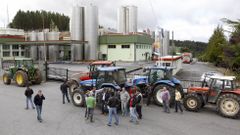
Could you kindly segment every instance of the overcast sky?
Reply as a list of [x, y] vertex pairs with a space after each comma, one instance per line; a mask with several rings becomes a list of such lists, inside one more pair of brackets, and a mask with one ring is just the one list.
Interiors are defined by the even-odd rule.
[[223, 23], [219, 20], [222, 18], [236, 19], [240, 19], [240, 0], [1, 0], [0, 9], [1, 9], [0, 16], [0, 27], [4, 27], [7, 23], [7, 6], [8, 4], [9, 18], [10, 23], [16, 12], [20, 9], [25, 11], [28, 10], [44, 10], [57, 12], [66, 14], [66, 15], [70, 16], [73, 3], [77, 3], [85, 5], [91, 3], [98, 6], [99, 10], [99, 23], [104, 26], [116, 28], [117, 22], [117, 8], [123, 5], [134, 5], [138, 7], [138, 26], [139, 30], [149, 28], [154, 30], [156, 26], [158, 26], [171, 31], [174, 30], [175, 34], [175, 39], [185, 40], [189, 40], [202, 41], [207, 42], [212, 33], [214, 28], [218, 25]]

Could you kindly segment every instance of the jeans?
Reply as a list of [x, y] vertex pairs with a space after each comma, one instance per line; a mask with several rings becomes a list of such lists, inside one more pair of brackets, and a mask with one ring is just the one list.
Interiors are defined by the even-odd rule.
[[131, 120], [130, 121], [137, 123], [138, 121], [138, 117], [136, 111], [136, 107], [130, 107], [130, 116]]
[[142, 106], [140, 105], [136, 105], [136, 111], [138, 115], [138, 118], [141, 119], [142, 119]]
[[36, 105], [37, 117], [37, 118], [40, 122], [42, 120], [41, 115], [42, 110], [42, 106]]
[[128, 112], [128, 108], [127, 107], [128, 103], [124, 101], [121, 101], [121, 108], [122, 114], [123, 116], [127, 116]]
[[32, 100], [32, 97], [26, 97], [26, 109], [30, 108], [29, 107], [29, 102], [30, 102], [33, 109], [35, 108]]
[[163, 104], [164, 112], [170, 113], [169, 102], [168, 100], [164, 101], [163, 100]]
[[87, 108], [86, 112], [87, 110], [87, 118], [88, 120], [90, 116], [90, 121], [93, 122], [93, 118], [94, 108]]
[[181, 102], [179, 101], [175, 101], [175, 111], [178, 112], [178, 107], [182, 113], [183, 111], [183, 110], [181, 106]]
[[119, 123], [119, 118], [117, 114], [117, 108], [115, 107], [110, 107], [109, 110], [108, 123], [108, 125], [111, 125], [112, 121], [112, 117], [114, 116], [115, 120], [115, 124], [118, 125]]
[[63, 105], [65, 102], [65, 97], [66, 97], [68, 102], [70, 102], [68, 95], [68, 92], [64, 93], [63, 94]]

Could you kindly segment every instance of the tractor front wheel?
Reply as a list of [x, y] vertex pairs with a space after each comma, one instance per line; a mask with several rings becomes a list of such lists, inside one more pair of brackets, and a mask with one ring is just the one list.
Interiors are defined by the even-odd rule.
[[200, 110], [198, 109], [200, 109], [202, 105], [202, 101], [199, 95], [195, 94], [189, 94], [185, 95], [185, 96], [183, 100], [183, 104], [185, 108], [189, 111], [194, 111], [196, 112]]
[[217, 101], [217, 110], [219, 114], [225, 117], [232, 118], [239, 118], [240, 116], [240, 97], [234, 94], [224, 94], [220, 96]]
[[72, 80], [71, 80], [68, 82], [69, 86], [69, 92], [71, 96], [74, 92], [75, 90], [76, 92], [76, 88], [80, 87], [79, 86], [77, 82], [78, 81]]
[[75, 90], [71, 96], [72, 102], [75, 106], [80, 107], [84, 106], [85, 102], [85, 95], [83, 94], [84, 93], [78, 90], [76, 90], [76, 92]]
[[11, 79], [8, 73], [4, 73], [3, 76], [3, 80], [4, 84], [8, 85], [11, 84]]
[[23, 87], [28, 83], [28, 78], [27, 74], [23, 71], [20, 70], [16, 72], [15, 76], [15, 80], [18, 86]]
[[42, 81], [42, 75], [40, 70], [38, 69], [36, 69], [34, 76], [34, 80], [35, 78], [34, 83], [35, 84], [40, 84]]

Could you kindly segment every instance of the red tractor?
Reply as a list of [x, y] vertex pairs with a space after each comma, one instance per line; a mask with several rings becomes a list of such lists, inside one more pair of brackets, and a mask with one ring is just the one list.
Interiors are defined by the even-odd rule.
[[70, 94], [72, 94], [74, 92], [75, 88], [79, 87], [79, 83], [82, 81], [87, 80], [94, 79], [96, 75], [95, 76], [96, 72], [96, 71], [98, 67], [104, 67], [115, 66], [115, 62], [109, 61], [97, 61], [90, 63], [88, 67], [89, 71], [90, 72], [84, 73], [86, 72], [81, 72], [74, 74], [71, 76], [69, 82], [68, 80], [68, 84], [70, 88]]
[[240, 116], [240, 88], [239, 90], [236, 86], [235, 76], [212, 76], [209, 81], [209, 86], [207, 87], [189, 87], [187, 91], [187, 93], [184, 97], [183, 102], [184, 107], [189, 111], [193, 111], [197, 112], [198, 111], [208, 103], [215, 104], [217, 105], [217, 112], [221, 115], [225, 117], [232, 118], [239, 118]]

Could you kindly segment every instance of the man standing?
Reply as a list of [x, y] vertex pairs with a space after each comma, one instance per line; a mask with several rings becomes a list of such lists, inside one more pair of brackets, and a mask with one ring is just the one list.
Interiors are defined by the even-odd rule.
[[170, 94], [166, 87], [163, 87], [162, 95], [161, 99], [162, 97], [163, 104], [164, 112], [169, 113], [170, 113], [169, 103], [170, 99]]
[[115, 119], [115, 123], [113, 124], [118, 125], [119, 125], [119, 118], [117, 114], [117, 108], [120, 103], [119, 99], [114, 95], [114, 92], [111, 92], [111, 98], [110, 96], [108, 103], [109, 109], [108, 124], [106, 125], [111, 126], [112, 121], [112, 117], [113, 115]]
[[175, 112], [178, 112], [178, 107], [180, 110], [182, 114], [183, 112], [183, 110], [181, 106], [181, 93], [177, 90], [175, 90]]
[[32, 89], [27, 85], [27, 90], [26, 88], [24, 95], [25, 93], [26, 99], [26, 108], [24, 109], [29, 109], [29, 101], [31, 103], [32, 107], [32, 109], [36, 109], [35, 108], [33, 104], [32, 97], [33, 92], [34, 93]]
[[136, 97], [137, 99], [136, 109], [138, 116], [139, 119], [142, 119], [142, 107], [143, 101], [143, 97], [139, 89], [137, 89]]
[[136, 96], [136, 92], [137, 91], [133, 90], [132, 91], [129, 103], [130, 109], [130, 119], [131, 117], [130, 122], [134, 122], [135, 124], [139, 124], [139, 123], [136, 111], [136, 107], [137, 101]]
[[90, 122], [93, 122], [93, 117], [94, 109], [96, 105], [96, 100], [93, 93], [91, 93], [90, 92], [89, 97], [88, 96], [86, 100], [87, 112], [87, 118], [88, 120], [90, 116]]
[[60, 87], [60, 89], [62, 93], [63, 100], [63, 104], [65, 104], [65, 96], [67, 99], [69, 104], [70, 101], [68, 95], [68, 87], [66, 79], [64, 82]]
[[42, 122], [41, 111], [42, 113], [42, 104], [44, 99], [45, 101], [45, 99], [44, 95], [43, 95], [41, 90], [39, 90], [37, 94], [34, 98], [34, 103], [36, 107], [37, 113], [37, 118], [39, 122]]
[[147, 84], [146, 88], [145, 88], [147, 91], [147, 101], [146, 105], [149, 106], [151, 102], [153, 95], [153, 94], [152, 90], [151, 85]]
[[128, 111], [127, 104], [128, 106], [128, 102], [130, 98], [130, 97], [128, 93], [124, 87], [123, 87], [121, 92], [120, 92], [121, 106], [122, 116], [127, 116]]

